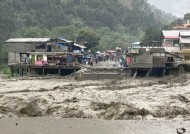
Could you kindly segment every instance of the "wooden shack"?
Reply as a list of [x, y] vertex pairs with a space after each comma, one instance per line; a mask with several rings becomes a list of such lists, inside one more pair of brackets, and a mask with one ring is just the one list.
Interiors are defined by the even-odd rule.
[[[20, 76], [27, 75], [45, 75], [50, 74], [61, 75], [65, 75], [71, 72], [71, 73], [75, 71], [80, 69], [80, 65], [78, 63], [76, 55], [75, 56], [68, 64], [68, 58], [70, 54], [74, 55], [73, 52], [74, 48], [73, 50], [75, 44], [71, 41], [61, 39], [41, 38], [13, 38], [15, 39], [10, 39], [5, 42], [7, 44], [8, 52], [8, 64], [12, 71], [12, 76], [15, 74]], [[78, 44], [77, 47], [81, 47]]]
[[[164, 73], [168, 71], [168, 69], [169, 67], [169, 70], [176, 69], [180, 69], [180, 66], [177, 66], [180, 64], [175, 64], [181, 62], [182, 64], [182, 58], [174, 54], [167, 52], [166, 52], [164, 48], [150, 48], [149, 51], [147, 51], [137, 57], [131, 65], [129, 65], [129, 67], [132, 71], [132, 74], [137, 75], [137, 73], [138, 73], [144, 76], [145, 75], [149, 75], [149, 74], [161, 76], [165, 74]], [[133, 73], [136, 72], [135, 74]]]
[[47, 43], [52, 39], [50, 38], [12, 38], [14, 39], [10, 39], [6, 41], [5, 42], [7, 46], [8, 56], [8, 65], [11, 65], [18, 64], [23, 61], [26, 56], [27, 56], [27, 52], [43, 52], [47, 51], [47, 46], [46, 48]]

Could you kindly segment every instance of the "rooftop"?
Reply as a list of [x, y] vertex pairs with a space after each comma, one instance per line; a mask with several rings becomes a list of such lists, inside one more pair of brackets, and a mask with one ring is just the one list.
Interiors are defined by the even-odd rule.
[[179, 36], [183, 36], [188, 37], [190, 36], [190, 30], [188, 31], [181, 31], [179, 35]]
[[4, 42], [9, 43], [29, 43], [42, 42], [47, 42], [51, 40], [51, 38], [12, 38]]
[[184, 27], [190, 27], [190, 23], [185, 23], [187, 24], [183, 24]]
[[150, 47], [149, 52], [154, 53], [165, 53], [166, 52], [164, 48], [151, 48]]
[[178, 30], [163, 30], [162, 33], [165, 38], [179, 38], [179, 34], [181, 32]]
[[79, 48], [85, 49], [87, 47], [74, 43], [74, 46], [81, 47]]

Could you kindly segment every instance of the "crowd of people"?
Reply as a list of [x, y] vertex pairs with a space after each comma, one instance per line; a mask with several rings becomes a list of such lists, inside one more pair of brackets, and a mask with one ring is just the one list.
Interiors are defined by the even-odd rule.
[[124, 67], [128, 66], [126, 64], [126, 58], [122, 53], [118, 53], [114, 51], [107, 51], [104, 53], [100, 53], [100, 52], [93, 54], [85, 54], [83, 55], [81, 60], [81, 64], [84, 64], [93, 66], [94, 64], [98, 64], [98, 62], [114, 61], [118, 63], [119, 63], [119, 67]]

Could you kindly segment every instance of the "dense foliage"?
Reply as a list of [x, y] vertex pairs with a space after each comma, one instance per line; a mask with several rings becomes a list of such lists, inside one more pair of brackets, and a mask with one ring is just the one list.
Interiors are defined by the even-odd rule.
[[86, 45], [91, 48], [95, 47], [101, 49], [114, 49], [116, 46], [121, 47], [125, 47], [131, 43], [131, 42], [140, 40], [144, 34], [145, 31], [151, 27], [153, 28], [155, 27], [160, 30], [164, 23], [168, 23], [175, 18], [163, 13], [159, 10], [154, 8], [148, 4], [146, 0], [1, 0], [0, 5], [0, 45], [7, 39], [11, 37], [64, 37], [68, 39], [72, 40], [76, 39], [77, 42], [82, 44], [87, 43]]

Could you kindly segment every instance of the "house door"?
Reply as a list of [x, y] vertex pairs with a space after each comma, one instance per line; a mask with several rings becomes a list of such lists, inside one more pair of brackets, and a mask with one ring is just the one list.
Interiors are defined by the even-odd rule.
[[47, 52], [51, 52], [51, 45], [47, 45]]

